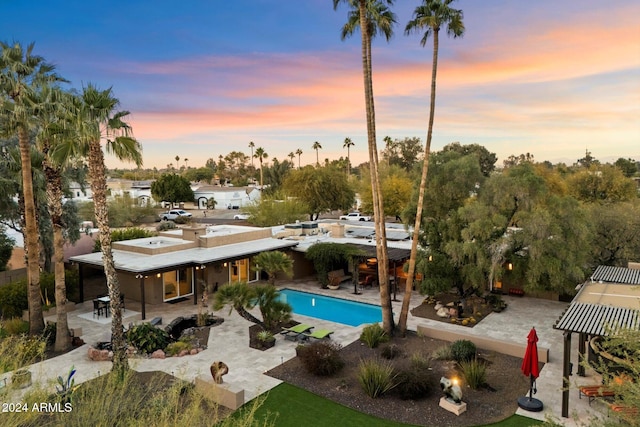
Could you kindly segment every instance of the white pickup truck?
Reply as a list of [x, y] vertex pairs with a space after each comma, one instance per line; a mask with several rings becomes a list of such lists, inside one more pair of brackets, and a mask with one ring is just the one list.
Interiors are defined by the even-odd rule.
[[362, 215], [361, 213], [357, 212], [351, 212], [346, 215], [343, 215], [338, 218], [341, 220], [362, 221], [371, 221], [371, 216]]
[[183, 210], [170, 210], [159, 215], [162, 220], [174, 220], [179, 217], [192, 217], [192, 214]]

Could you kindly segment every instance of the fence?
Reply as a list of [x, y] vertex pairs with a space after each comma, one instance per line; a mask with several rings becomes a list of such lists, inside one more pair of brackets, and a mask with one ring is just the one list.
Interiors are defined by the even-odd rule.
[[21, 268], [19, 269], [9, 270], [0, 272], [0, 286], [2, 286], [22, 279], [27, 277], [27, 272], [26, 268]]

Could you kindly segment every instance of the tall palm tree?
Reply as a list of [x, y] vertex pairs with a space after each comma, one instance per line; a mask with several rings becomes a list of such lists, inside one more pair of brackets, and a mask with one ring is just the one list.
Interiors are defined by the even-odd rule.
[[298, 148], [295, 153], [298, 157], [298, 167], [300, 170], [300, 157], [303, 152], [300, 148]]
[[350, 147], [354, 145], [353, 141], [348, 137], [344, 139], [343, 148], [347, 148], [348, 153], [347, 156], [347, 175], [350, 176]]
[[101, 90], [89, 83], [84, 89], [78, 100], [78, 106], [76, 127], [80, 153], [88, 159], [88, 168], [101, 249], [103, 256], [103, 264], [109, 293], [112, 321], [113, 371], [121, 372], [128, 368], [126, 353], [126, 344], [123, 331], [119, 281], [115, 267], [111, 245], [111, 238], [108, 220], [106, 173], [103, 150], [101, 144], [104, 143], [106, 152], [112, 153], [120, 160], [133, 162], [139, 167], [142, 163], [142, 148], [138, 141], [133, 137], [131, 128], [125, 121], [129, 111], [116, 111], [120, 101], [114, 96], [111, 88]]
[[253, 163], [254, 153], [255, 143], [252, 141], [250, 141], [249, 145], [248, 145], [251, 150], [251, 163], [252, 169], [254, 166], [254, 161]]
[[287, 277], [291, 277], [293, 273], [293, 259], [285, 253], [281, 251], [264, 251], [255, 256], [253, 259], [255, 265], [253, 270], [266, 272], [268, 276], [268, 283], [274, 286], [277, 273], [280, 272], [284, 273]]
[[291, 152], [288, 154], [289, 160], [290, 158], [291, 168], [294, 168], [294, 164], [293, 162], [296, 154], [294, 152]]
[[258, 158], [260, 165], [260, 184], [262, 190], [263, 188], [263, 159], [267, 159], [269, 157], [268, 155], [262, 147], [258, 147], [255, 151], [254, 157]]
[[312, 149], [316, 150], [316, 154], [317, 160], [316, 166], [318, 167], [320, 166], [319, 161], [319, 149], [323, 149], [322, 148], [321, 144], [317, 141], [315, 141], [312, 146]]
[[17, 132], [18, 136], [21, 160], [24, 204], [24, 236], [27, 262], [29, 321], [29, 332], [33, 335], [41, 333], [44, 329], [44, 322], [40, 297], [40, 268], [39, 261], [40, 255], [39, 238], [34, 197], [30, 152], [31, 148], [29, 136], [29, 130], [33, 125], [33, 104], [29, 98], [43, 87], [64, 80], [54, 73], [54, 67], [45, 62], [44, 58], [33, 54], [34, 43], [29, 44], [25, 50], [18, 42], [10, 45], [1, 41], [0, 70], [0, 103], [4, 104], [1, 109], [8, 112], [4, 126], [9, 130]]
[[188, 169], [188, 160], [189, 160], [188, 158], [184, 158], [185, 169]]
[[427, 179], [434, 118], [436, 91], [436, 83], [439, 42], [439, 32], [442, 25], [446, 25], [447, 34], [455, 38], [464, 35], [463, 11], [449, 7], [456, 0], [424, 0], [415, 10], [412, 18], [406, 26], [405, 33], [409, 34], [414, 31], [426, 30], [421, 40], [421, 45], [425, 46], [429, 36], [433, 36], [433, 51], [431, 85], [430, 108], [428, 127], [420, 186], [413, 235], [406, 285], [399, 322], [399, 328], [402, 335], [406, 334], [408, 313], [415, 269], [417, 253], [417, 246], [421, 225], [423, 205]]
[[388, 41], [393, 33], [393, 25], [396, 21], [395, 15], [389, 10], [388, 6], [394, 3], [390, 0], [333, 0], [334, 10], [342, 2], [346, 3], [351, 9], [348, 15], [348, 20], [342, 29], [341, 35], [343, 40], [354, 33], [356, 28], [360, 28], [364, 88], [366, 113], [369, 158], [376, 239], [376, 249], [378, 261], [378, 272], [380, 287], [380, 294], [383, 317], [383, 327], [387, 333], [391, 334], [394, 328], [389, 286], [388, 257], [383, 203], [378, 170], [378, 157], [375, 124], [375, 112], [372, 77], [371, 39], [380, 32]]

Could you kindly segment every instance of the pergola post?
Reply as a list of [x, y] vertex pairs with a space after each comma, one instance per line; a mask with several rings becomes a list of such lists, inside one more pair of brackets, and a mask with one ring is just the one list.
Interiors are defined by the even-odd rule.
[[79, 287], [79, 297], [80, 301], [78, 302], [83, 303], [84, 301], [84, 273], [83, 264], [79, 263], [78, 262], [78, 267]]
[[193, 299], [193, 304], [196, 305], [197, 305], [198, 294], [197, 289], [198, 287], [197, 272], [199, 269], [199, 267], [192, 267], [192, 277], [194, 277], [196, 278], [194, 286]]
[[146, 319], [146, 309], [144, 286], [144, 280], [145, 276], [143, 274], [139, 274], [135, 277], [139, 278], [140, 282], [141, 307], [141, 319], [144, 320]]
[[578, 358], [579, 362], [577, 372], [578, 376], [585, 377], [585, 367], [584, 365], [586, 361], [585, 353], [586, 349], [586, 334], [581, 332], [579, 335], [578, 348], [579, 356]]
[[562, 409], [561, 413], [562, 417], [569, 418], [569, 391], [570, 386], [569, 377], [571, 368], [570, 364], [571, 354], [571, 331], [565, 331], [563, 335], [564, 346], [563, 355], [563, 380], [562, 403]]

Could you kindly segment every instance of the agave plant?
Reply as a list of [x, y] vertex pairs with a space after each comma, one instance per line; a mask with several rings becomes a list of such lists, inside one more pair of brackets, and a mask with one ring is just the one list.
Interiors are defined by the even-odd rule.
[[57, 377], [57, 381], [60, 387], [56, 386], [57, 393], [61, 396], [63, 403], [71, 402], [71, 396], [75, 389], [74, 386], [75, 381], [73, 378], [76, 372], [74, 366], [72, 366], [67, 376], [67, 379], [65, 380], [60, 376]]

